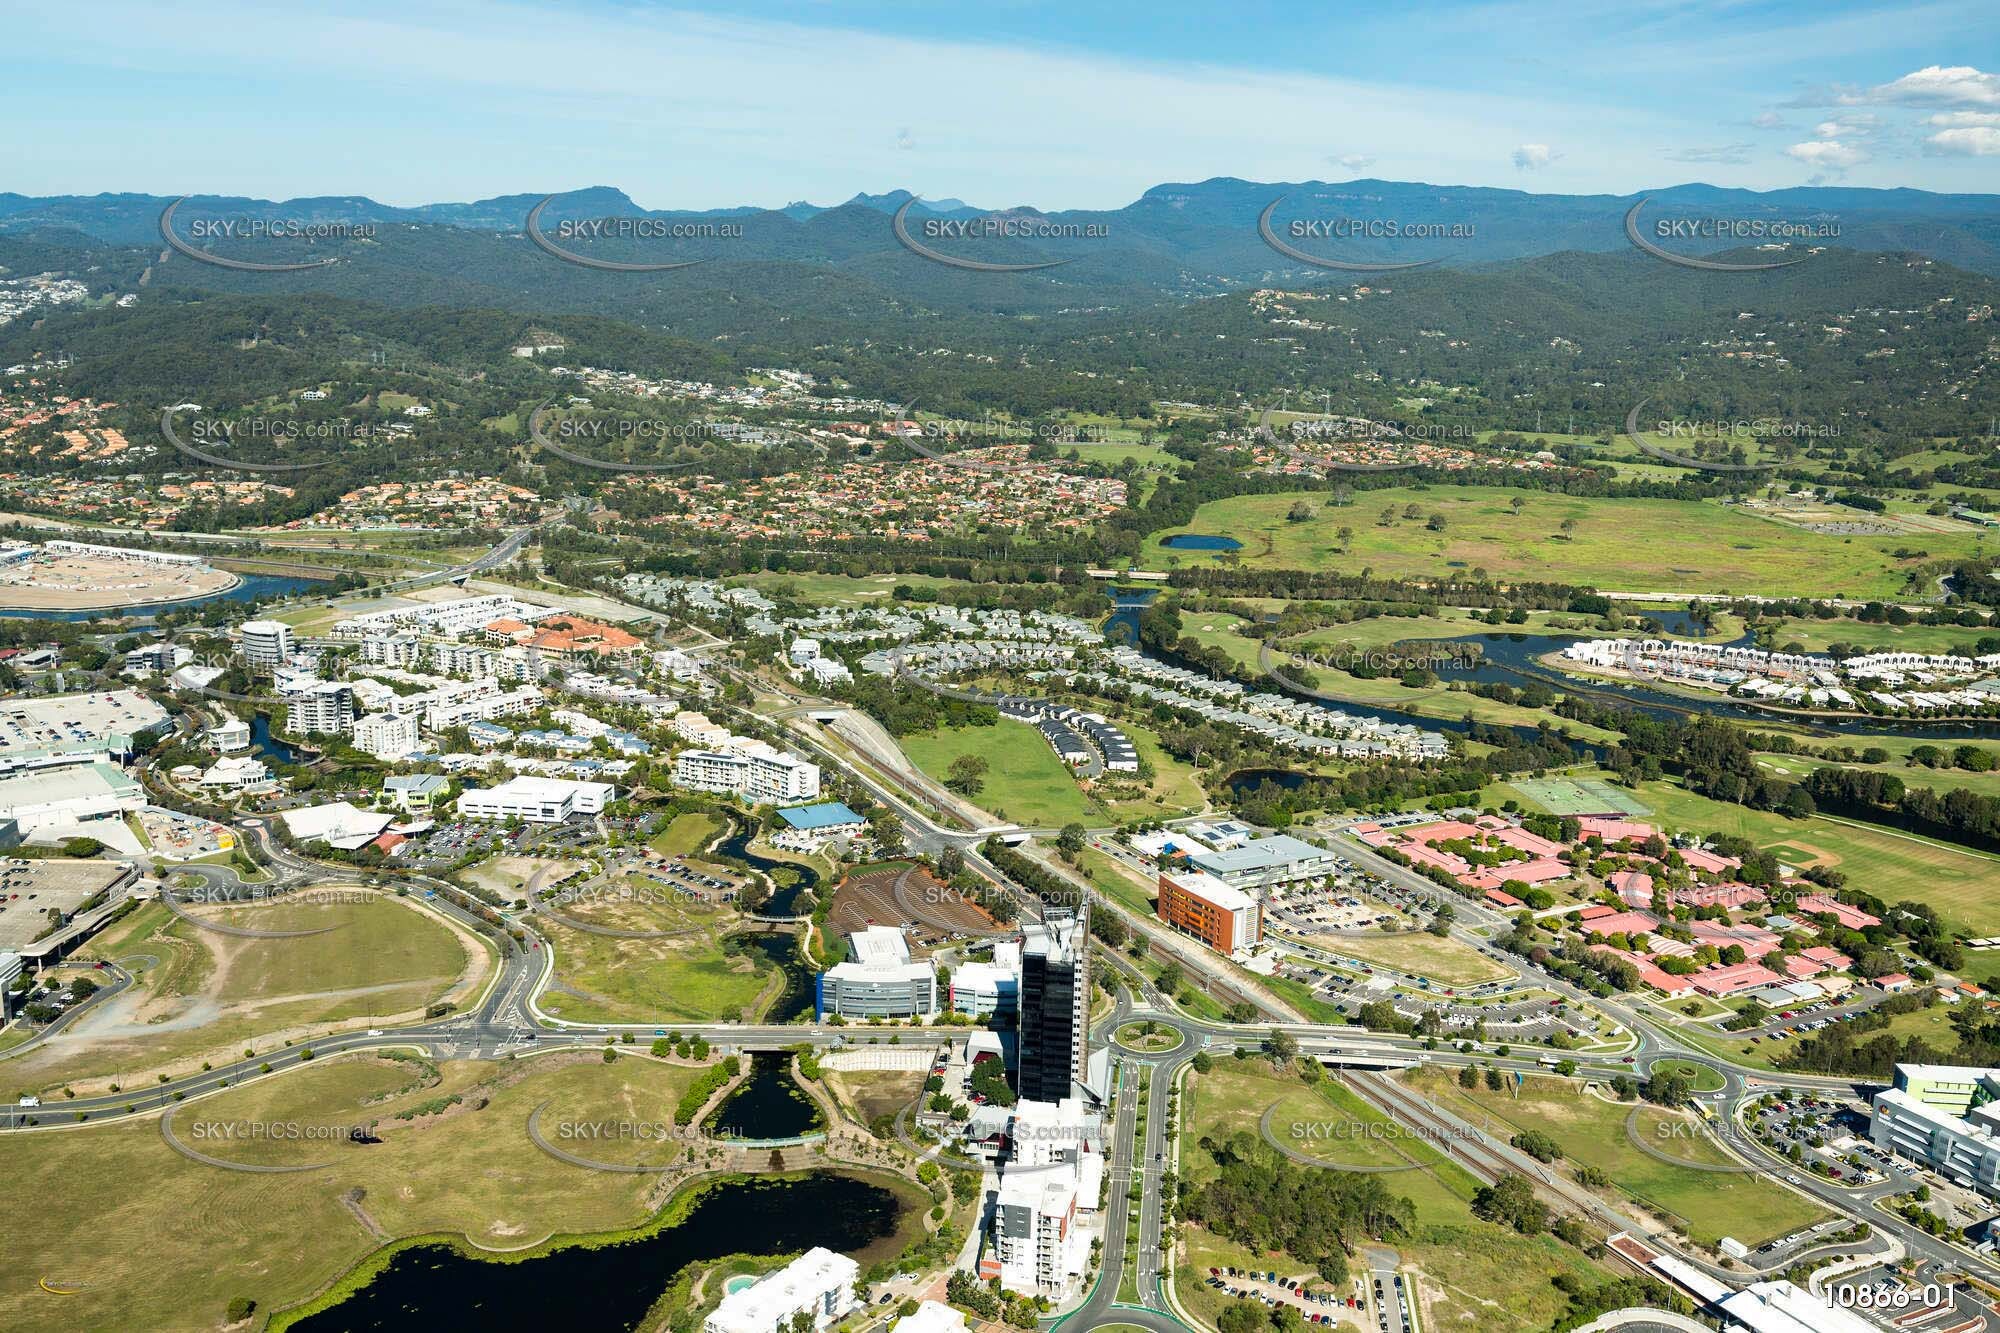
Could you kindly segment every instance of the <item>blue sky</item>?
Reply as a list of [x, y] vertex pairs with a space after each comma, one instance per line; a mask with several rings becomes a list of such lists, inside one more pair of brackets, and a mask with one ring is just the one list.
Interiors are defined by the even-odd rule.
[[1621, 193], [1695, 180], [1760, 189], [1816, 183], [2000, 192], [2000, 7], [1988, 0], [1906, 4], [1505, 0], [1414, 5], [1010, 2], [645, 4], [368, 0], [336, 6], [91, 1], [0, 10], [0, 46], [12, 67], [0, 91], [0, 191], [365, 195], [400, 205], [609, 183], [655, 209], [824, 202], [901, 187], [989, 206], [1119, 207], [1153, 184], [1229, 175], [1261, 180], [1382, 178], [1573, 193]]

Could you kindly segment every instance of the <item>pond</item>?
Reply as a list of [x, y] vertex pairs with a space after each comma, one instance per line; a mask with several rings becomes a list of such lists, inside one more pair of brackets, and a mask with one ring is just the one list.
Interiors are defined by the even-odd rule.
[[476, 1326], [488, 1333], [545, 1333], [551, 1329], [614, 1333], [637, 1328], [651, 1305], [684, 1267], [738, 1253], [781, 1254], [821, 1245], [857, 1256], [875, 1246], [887, 1251], [899, 1231], [903, 1205], [894, 1191], [852, 1175], [815, 1172], [793, 1177], [731, 1181], [710, 1188], [680, 1222], [639, 1239], [596, 1248], [574, 1246], [514, 1264], [472, 1258], [446, 1245], [424, 1245], [400, 1251], [370, 1283], [341, 1303], [292, 1326], [303, 1333], [347, 1333], [352, 1330], [422, 1330]]
[[1222, 535], [1186, 533], [1172, 535], [1162, 540], [1161, 546], [1168, 549], [1219, 552], [1241, 550], [1243, 545], [1240, 540]]
[[0, 617], [50, 620], [79, 623], [101, 618], [126, 618], [143, 621], [151, 620], [157, 612], [170, 609], [177, 610], [218, 602], [247, 602], [267, 598], [287, 596], [310, 588], [323, 581], [298, 577], [262, 574], [242, 574], [234, 587], [208, 595], [172, 602], [72, 611], [0, 610]]
[[271, 721], [269, 715], [260, 712], [253, 715], [250, 725], [251, 746], [254, 753], [262, 758], [285, 764], [296, 764], [301, 762], [301, 752], [290, 745], [274, 737], [271, 731]]
[[716, 848], [719, 855], [738, 860], [771, 877], [775, 887], [771, 894], [757, 910], [762, 915], [782, 917], [792, 915], [799, 909], [801, 896], [809, 891], [817, 892], [822, 881], [820, 873], [812, 866], [792, 861], [776, 859], [751, 850], [750, 844], [758, 829], [750, 820], [731, 815], [735, 831]]
[[727, 1138], [768, 1139], [788, 1138], [823, 1128], [823, 1120], [817, 1104], [799, 1086], [789, 1069], [793, 1057], [789, 1052], [761, 1051], [752, 1053], [749, 1076], [723, 1101], [702, 1128], [712, 1136]]

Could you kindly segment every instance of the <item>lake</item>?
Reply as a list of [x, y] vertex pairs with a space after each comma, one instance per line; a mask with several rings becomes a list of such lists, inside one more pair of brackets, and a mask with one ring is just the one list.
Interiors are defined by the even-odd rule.
[[[551, 1329], [617, 1333], [636, 1328], [652, 1304], [684, 1267], [737, 1253], [784, 1254], [820, 1245], [852, 1255], [895, 1239], [903, 1207], [894, 1191], [857, 1177], [833, 1172], [814, 1172], [794, 1177], [732, 1181], [712, 1187], [679, 1223], [639, 1239], [596, 1248], [573, 1246], [514, 1264], [473, 1258], [443, 1244], [401, 1250], [369, 1284], [341, 1303], [292, 1326], [303, 1333], [347, 1333], [352, 1330], [425, 1330], [475, 1326], [489, 1333], [545, 1333]], [[588, 1173], [579, 1170], [578, 1188], [589, 1188]]]
[[1239, 539], [1220, 535], [1187, 533], [1173, 535], [1163, 539], [1160, 545], [1168, 549], [1219, 552], [1241, 550], [1243, 545]]

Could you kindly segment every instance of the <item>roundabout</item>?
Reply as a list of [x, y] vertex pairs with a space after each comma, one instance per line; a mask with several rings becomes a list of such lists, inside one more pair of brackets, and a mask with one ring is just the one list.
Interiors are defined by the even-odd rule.
[[1113, 1034], [1113, 1042], [1123, 1050], [1140, 1055], [1161, 1055], [1179, 1049], [1187, 1040], [1184, 1034], [1175, 1027], [1152, 1020], [1138, 1020], [1121, 1024]]

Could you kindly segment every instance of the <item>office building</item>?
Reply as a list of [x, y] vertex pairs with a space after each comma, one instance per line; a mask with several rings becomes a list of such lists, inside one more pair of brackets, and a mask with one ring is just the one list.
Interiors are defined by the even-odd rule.
[[285, 623], [273, 620], [252, 620], [242, 624], [239, 629], [241, 651], [247, 666], [254, 673], [270, 673], [289, 662], [294, 650], [293, 629]]
[[872, 926], [849, 935], [850, 958], [821, 974], [817, 979], [816, 1010], [822, 1022], [829, 1014], [852, 1018], [931, 1016], [939, 1010], [939, 990], [935, 967], [926, 960], [912, 960], [903, 932], [896, 927]]
[[767, 1275], [751, 1285], [726, 1294], [704, 1323], [704, 1333], [783, 1333], [794, 1316], [803, 1313], [809, 1316], [814, 1330], [822, 1330], [854, 1308], [859, 1265], [854, 1260], [822, 1247], [814, 1247], [785, 1267]]
[[1174, 929], [1189, 934], [1220, 953], [1231, 954], [1251, 948], [1261, 941], [1262, 909], [1252, 896], [1212, 875], [1199, 872], [1162, 873], [1158, 879], [1157, 910], [1159, 917]]
[[1873, 1096], [1870, 1136], [1876, 1146], [1929, 1166], [1947, 1178], [1990, 1195], [2000, 1195], [2000, 1069], [1899, 1063], [1894, 1070], [1893, 1086]]
[[577, 814], [599, 814], [615, 796], [615, 787], [610, 783], [520, 776], [493, 787], [466, 791], [458, 798], [457, 811], [464, 818], [499, 820], [515, 818], [534, 823], [559, 823]]
[[1338, 860], [1331, 852], [1290, 836], [1278, 834], [1217, 851], [1190, 855], [1187, 860], [1193, 868], [1213, 876], [1234, 888], [1248, 891], [1329, 875], [1337, 868]]
[[1070, 1096], [1074, 1085], [1087, 1079], [1089, 984], [1087, 917], [1088, 904], [1075, 909], [1047, 908], [1042, 922], [1028, 926], [1022, 946], [1022, 970], [1019, 988], [1018, 1095], [1024, 1100], [1058, 1102]]
[[1013, 1020], [1017, 1015], [1023, 951], [1019, 942], [1003, 941], [995, 944], [993, 961], [989, 962], [969, 962], [960, 965], [951, 975], [950, 1002], [954, 1011], [976, 1017]]

